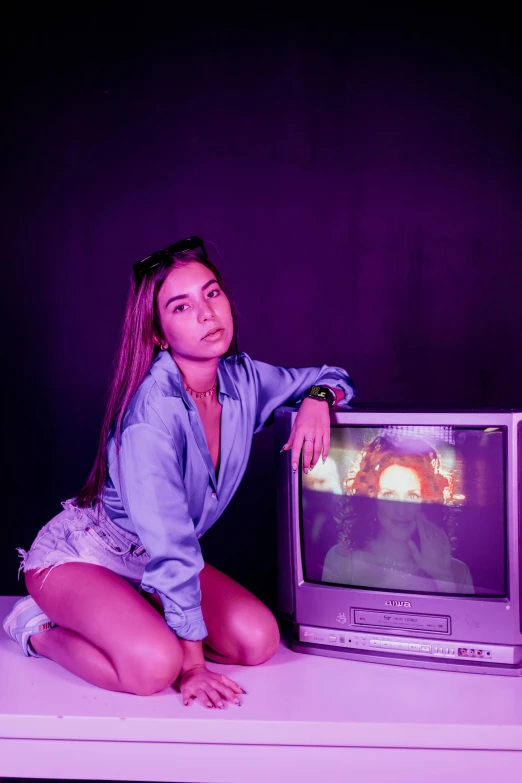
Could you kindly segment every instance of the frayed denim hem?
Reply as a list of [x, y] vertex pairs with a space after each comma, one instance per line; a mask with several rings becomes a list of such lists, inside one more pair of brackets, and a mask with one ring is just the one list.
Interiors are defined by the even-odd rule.
[[52, 552], [48, 554], [46, 559], [53, 560], [52, 556], [54, 553], [56, 562], [52, 562], [41, 566], [33, 566], [27, 567], [27, 561], [30, 554], [21, 548], [17, 548], [21, 561], [18, 571], [18, 579], [19, 581], [21, 569], [25, 573], [31, 571], [35, 571], [37, 575], [48, 569], [48, 573], [44, 577], [39, 589], [42, 588], [51, 572], [57, 567], [66, 563], [88, 563], [100, 566], [99, 560], [93, 557], [84, 556], [82, 557], [71, 556], [60, 552]]

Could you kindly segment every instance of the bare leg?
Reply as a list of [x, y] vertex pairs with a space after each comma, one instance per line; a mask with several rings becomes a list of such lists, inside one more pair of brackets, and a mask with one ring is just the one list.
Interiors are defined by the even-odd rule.
[[205, 641], [205, 653], [211, 660], [222, 663], [249, 665], [258, 665], [270, 659], [278, 648], [280, 640], [279, 631], [275, 618], [268, 608], [256, 597], [240, 584], [209, 564], [206, 564], [200, 575], [202, 595], [202, 610], [209, 633]]
[[[200, 575], [202, 595], [202, 611], [208, 631], [208, 635], [203, 643], [205, 657], [217, 663], [230, 664], [257, 665], [271, 658], [277, 649], [280, 641], [279, 632], [276, 620], [268, 608], [244, 587], [211, 565], [206, 563]], [[142, 596], [164, 617], [160, 598], [156, 593], [150, 594], [146, 593]]]
[[[43, 611], [59, 626], [30, 638], [35, 651], [49, 658], [88, 682], [106, 689], [145, 695], [159, 691], [173, 683], [179, 674], [183, 657], [178, 640], [165, 623], [160, 598], [155, 594], [139, 594], [122, 578], [105, 568], [85, 563], [69, 563], [54, 569], [42, 585], [46, 571], [38, 575], [30, 571], [25, 576], [29, 591]], [[217, 569], [207, 564], [200, 575], [202, 588], [202, 608], [209, 634], [204, 643], [205, 657], [218, 663], [255, 665], [270, 659], [280, 642], [277, 624], [269, 609], [247, 590]]]
[[51, 659], [76, 675], [92, 684], [109, 690], [122, 691], [117, 671], [107, 656], [99, 649], [78, 634], [56, 626], [48, 631], [42, 632], [31, 637], [30, 643], [37, 653]]
[[34, 649], [90, 683], [107, 689], [144, 695], [163, 690], [175, 681], [181, 668], [183, 657], [181, 647], [176, 637], [158, 614], [125, 580], [106, 568], [86, 563], [66, 563], [52, 570], [44, 582], [47, 570], [35, 576], [34, 570], [26, 573], [27, 588], [39, 606], [58, 627], [30, 637]]

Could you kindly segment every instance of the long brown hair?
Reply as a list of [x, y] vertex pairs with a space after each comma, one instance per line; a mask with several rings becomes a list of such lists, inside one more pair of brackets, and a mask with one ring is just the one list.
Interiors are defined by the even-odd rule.
[[126, 305], [119, 347], [115, 359], [113, 375], [109, 388], [106, 408], [103, 420], [96, 458], [88, 478], [74, 501], [78, 507], [89, 507], [98, 502], [107, 478], [107, 442], [113, 428], [117, 453], [121, 444], [121, 425], [127, 407], [146, 375], [159, 349], [153, 339], [163, 340], [157, 302], [158, 294], [168, 274], [173, 267], [193, 262], [199, 262], [210, 270], [230, 302], [234, 329], [232, 341], [226, 355], [238, 355], [235, 309], [224, 280], [215, 265], [203, 254], [192, 251], [185, 251], [167, 257], [155, 267], [147, 271], [139, 284], [132, 280]]

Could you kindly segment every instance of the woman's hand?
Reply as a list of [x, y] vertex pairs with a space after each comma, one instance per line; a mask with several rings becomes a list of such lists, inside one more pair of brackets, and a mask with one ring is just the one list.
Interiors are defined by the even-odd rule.
[[211, 671], [202, 663], [182, 672], [176, 683], [177, 689], [181, 692], [183, 703], [187, 706], [191, 704], [193, 699], [197, 699], [205, 706], [209, 708], [218, 707], [224, 709], [224, 700], [228, 700], [240, 706], [241, 702], [236, 694], [245, 694], [244, 690], [228, 677]]
[[426, 519], [421, 512], [417, 525], [419, 533], [421, 546], [420, 552], [414, 541], [408, 541], [413, 557], [417, 565], [431, 577], [437, 581], [453, 583], [454, 579], [451, 570], [451, 548], [449, 539], [445, 531]]
[[330, 446], [330, 418], [328, 401], [305, 398], [301, 403], [288, 442], [283, 446], [282, 451], [292, 450], [291, 460], [293, 470], [297, 471], [301, 450], [303, 450], [303, 470], [305, 474], [316, 465], [322, 453], [323, 463], [326, 459]]

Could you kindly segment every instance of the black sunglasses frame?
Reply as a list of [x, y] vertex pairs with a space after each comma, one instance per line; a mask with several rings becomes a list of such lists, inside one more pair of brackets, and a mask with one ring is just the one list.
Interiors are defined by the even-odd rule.
[[175, 254], [190, 250], [200, 249], [205, 257], [208, 257], [203, 241], [197, 236], [191, 236], [191, 237], [181, 240], [170, 245], [163, 250], [157, 251], [142, 259], [133, 264], [133, 268], [136, 284], [140, 285], [146, 273], [168, 259]]

